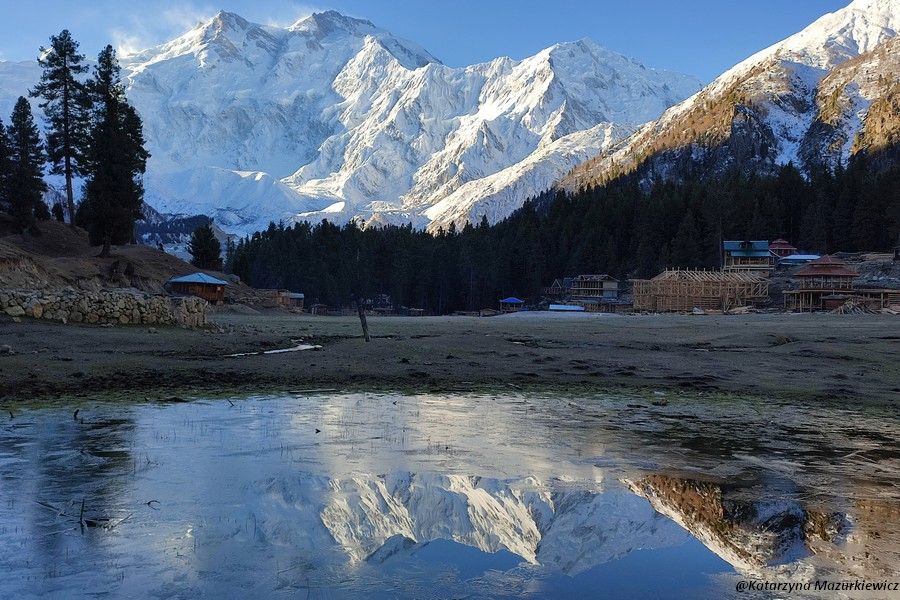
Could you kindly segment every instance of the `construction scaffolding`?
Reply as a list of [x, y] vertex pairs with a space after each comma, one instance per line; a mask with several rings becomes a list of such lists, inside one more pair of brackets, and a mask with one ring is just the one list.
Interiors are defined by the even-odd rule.
[[687, 312], [695, 308], [726, 311], [737, 307], [768, 301], [768, 280], [756, 274], [745, 272], [730, 272], [682, 269], [668, 269], [649, 280], [633, 279], [634, 310], [654, 312]]

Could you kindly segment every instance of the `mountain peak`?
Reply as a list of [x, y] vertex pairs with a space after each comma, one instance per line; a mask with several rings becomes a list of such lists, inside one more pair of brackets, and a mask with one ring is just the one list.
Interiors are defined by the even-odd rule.
[[220, 32], [228, 30], [234, 30], [241, 31], [246, 30], [254, 26], [254, 25], [236, 13], [220, 10], [208, 21], [199, 26], [208, 31]]
[[368, 33], [376, 29], [375, 25], [370, 21], [347, 16], [335, 10], [329, 10], [322, 12], [315, 12], [296, 21], [289, 29], [296, 30], [316, 31], [324, 36], [336, 32], [344, 32], [358, 35]]

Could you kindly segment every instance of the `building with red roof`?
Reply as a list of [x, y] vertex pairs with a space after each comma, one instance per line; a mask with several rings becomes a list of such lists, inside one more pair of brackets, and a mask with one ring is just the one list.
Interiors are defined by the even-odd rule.
[[769, 251], [774, 255], [780, 258], [793, 255], [798, 253], [798, 249], [792, 245], [785, 239], [780, 238], [773, 241], [769, 244]]
[[843, 261], [832, 256], [825, 255], [806, 264], [793, 275], [798, 281], [797, 289], [784, 292], [785, 296], [786, 308], [803, 311], [821, 310], [829, 307], [825, 297], [842, 297], [852, 292], [854, 279], [858, 276], [858, 272]]

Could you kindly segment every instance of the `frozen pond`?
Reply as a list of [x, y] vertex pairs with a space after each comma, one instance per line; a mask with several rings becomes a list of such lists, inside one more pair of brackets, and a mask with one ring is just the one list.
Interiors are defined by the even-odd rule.
[[[43, 597], [156, 598], [540, 598], [544, 597], [675, 598], [771, 597], [768, 593], [735, 592], [741, 580], [802, 583], [820, 580], [900, 581], [900, 419], [891, 408], [797, 407], [768, 402], [684, 396], [657, 407], [658, 397], [581, 397], [450, 394], [411, 395], [298, 393], [286, 396], [199, 400], [188, 403], [88, 403], [15, 411], [0, 426], [0, 598]], [[809, 591], [811, 597], [899, 597], [890, 592], [869, 595]]]

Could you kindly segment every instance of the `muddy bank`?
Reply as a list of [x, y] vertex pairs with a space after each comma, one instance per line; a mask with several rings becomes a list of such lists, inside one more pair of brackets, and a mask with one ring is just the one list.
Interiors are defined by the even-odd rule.
[[[900, 342], [900, 324], [895, 317], [880, 315], [843, 316], [829, 315], [666, 316], [636, 317], [542, 314], [479, 319], [460, 317], [410, 318], [370, 318], [372, 343], [363, 342], [356, 319], [273, 314], [212, 314], [214, 329], [197, 331], [160, 327], [107, 327], [0, 319], [0, 393], [6, 401], [61, 395], [91, 395], [104, 392], [167, 393], [173, 391], [331, 388], [424, 389], [432, 390], [506, 386], [517, 388], [643, 388], [767, 395], [784, 399], [821, 399], [894, 402], [900, 392], [900, 366], [896, 358]], [[232, 357], [226, 355], [295, 347], [301, 343], [323, 346], [318, 350]]]

